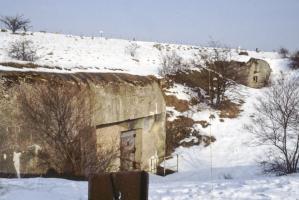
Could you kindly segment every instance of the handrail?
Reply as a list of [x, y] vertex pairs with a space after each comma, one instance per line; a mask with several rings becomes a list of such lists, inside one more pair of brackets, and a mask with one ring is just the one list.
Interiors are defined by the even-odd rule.
[[[176, 172], [178, 172], [179, 162], [178, 158], [178, 154], [174, 154], [176, 155], [165, 156], [152, 158], [150, 160], [150, 172], [153, 173], [157, 173], [157, 169], [159, 165], [159, 161], [162, 160], [163, 160], [163, 174], [165, 177], [166, 173], [166, 170], [172, 170]], [[176, 158], [176, 164], [174, 165], [167, 165], [167, 160], [172, 158]]]

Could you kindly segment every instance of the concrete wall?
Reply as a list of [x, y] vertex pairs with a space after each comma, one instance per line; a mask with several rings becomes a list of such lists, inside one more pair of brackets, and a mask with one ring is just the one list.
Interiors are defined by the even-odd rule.
[[130, 119], [136, 119], [144, 117], [151, 116], [165, 112], [165, 107], [164, 98], [161, 90], [157, 82], [152, 82], [152, 84], [144, 85], [143, 86], [137, 85], [133, 85], [129, 83], [117, 84], [111, 83], [103, 85], [98, 85], [93, 88], [96, 93], [96, 99], [98, 99], [97, 106], [98, 112], [96, 112], [95, 121], [95, 125], [104, 124], [123, 121]]
[[246, 65], [248, 69], [248, 74], [247, 85], [250, 87], [257, 88], [261, 88], [267, 85], [271, 73], [271, 69], [269, 65], [266, 61], [259, 59], [250, 59], [250, 61], [246, 63]]
[[[137, 141], [139, 151], [136, 155], [144, 170], [148, 167], [148, 160], [150, 156], [157, 154], [161, 156], [164, 155], [165, 145], [165, 104], [162, 92], [156, 79], [152, 77], [144, 77], [125, 74], [85, 74], [81, 73], [77, 74], [58, 74], [27, 72], [0, 72], [0, 80], [5, 80], [5, 84], [10, 83], [9, 87], [4, 88], [0, 87], [0, 95], [5, 90], [11, 91], [10, 96], [16, 97], [14, 89], [20, 83], [25, 82], [28, 84], [38, 85], [41, 81], [51, 81], [59, 79], [59, 81], [68, 82], [79, 84], [88, 84], [90, 89], [95, 92], [95, 100], [97, 103], [97, 108], [93, 119], [94, 127], [98, 127], [95, 132], [96, 136], [97, 144], [109, 145], [108, 139], [112, 139], [114, 143], [119, 144], [119, 133], [126, 130], [137, 129], [138, 136]], [[23, 139], [15, 140], [10, 138], [6, 138], [5, 142], [0, 141], [0, 172], [9, 173], [16, 173], [13, 160], [14, 152], [21, 152], [20, 161], [20, 173], [44, 173], [47, 169], [39, 166], [36, 156], [36, 149], [31, 148], [43, 145], [30, 136], [30, 130], [24, 130], [15, 116], [7, 116], [6, 120], [17, 126], [18, 131], [13, 132], [12, 138], [20, 138], [21, 135]], [[12, 112], [17, 112], [18, 108], [18, 103], [14, 98], [8, 100], [11, 105]], [[8, 135], [9, 127], [4, 126], [0, 128], [0, 137]], [[1, 143], [9, 143], [9, 148], [5, 150], [1, 149]], [[115, 171], [119, 166], [115, 160], [116, 164]], [[1, 86], [4, 86], [3, 82], [0, 82]], [[0, 107], [0, 113], [4, 108]], [[0, 100], [4, 95], [0, 96]], [[101, 140], [106, 141], [101, 143]]]
[[[140, 169], [145, 170], [149, 170], [150, 159], [155, 156], [161, 157], [165, 155], [165, 142], [166, 138], [165, 129], [165, 113], [162, 113], [155, 115], [133, 120], [126, 121], [110, 125], [111, 126], [98, 127], [96, 131], [97, 145], [101, 147], [106, 144], [113, 145], [117, 152], [120, 148], [120, 136], [122, 132], [132, 130], [136, 130], [136, 137], [135, 141], [136, 145], [135, 161], [140, 164]], [[120, 160], [118, 157], [113, 164], [112, 171], [118, 171], [120, 166]]]
[[261, 88], [267, 85], [271, 73], [271, 69], [269, 64], [265, 61], [260, 59], [251, 58], [247, 63], [234, 61], [232, 62], [230, 67], [235, 71], [237, 76], [238, 76], [237, 81], [240, 84], [246, 85], [246, 86], [254, 88]]

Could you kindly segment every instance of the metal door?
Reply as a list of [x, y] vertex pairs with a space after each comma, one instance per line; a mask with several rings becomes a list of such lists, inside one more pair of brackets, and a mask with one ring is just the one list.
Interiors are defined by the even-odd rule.
[[121, 161], [121, 167], [120, 165], [121, 170], [126, 171], [136, 169], [135, 162], [135, 154], [136, 150], [135, 145], [135, 141], [136, 135], [135, 130], [131, 130], [131, 131], [122, 132], [121, 135], [120, 139]]

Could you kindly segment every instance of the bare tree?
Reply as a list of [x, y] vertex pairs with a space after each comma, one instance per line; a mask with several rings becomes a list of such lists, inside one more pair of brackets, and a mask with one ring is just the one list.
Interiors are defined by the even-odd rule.
[[8, 49], [8, 55], [12, 58], [19, 60], [26, 61], [34, 61], [38, 59], [36, 52], [36, 48], [33, 43], [33, 41], [26, 39], [21, 39], [23, 40], [18, 40], [11, 43]]
[[30, 22], [30, 20], [23, 17], [25, 16], [22, 15], [17, 15], [13, 16], [5, 16], [0, 19], [0, 21], [4, 24], [7, 29], [11, 30], [14, 35], [18, 30], [22, 29], [26, 32], [28, 30]]
[[183, 70], [185, 67], [182, 57], [178, 55], [175, 51], [170, 52], [172, 53], [168, 53], [166, 54], [161, 56], [161, 62], [162, 66], [163, 67], [159, 68], [158, 74], [163, 77], [167, 76], [168, 75], [172, 75], [179, 71]]
[[[53, 80], [50, 82], [37, 85], [24, 84], [20, 90], [19, 100], [21, 113], [20, 117], [28, 129], [33, 132], [42, 144], [43, 149], [40, 154], [40, 159], [42, 159], [45, 165], [56, 169], [60, 172], [78, 175], [85, 171], [84, 167], [95, 168], [99, 166], [103, 160], [112, 161], [108, 158], [113, 151], [106, 151], [96, 155], [96, 157], [86, 159], [82, 157], [83, 146], [81, 144], [81, 138], [82, 134], [89, 134], [92, 129], [92, 119], [96, 106], [93, 92], [87, 86], [62, 83]], [[101, 169], [107, 166], [105, 162]], [[92, 164], [95, 166], [90, 166]]]
[[209, 84], [208, 93], [210, 97], [210, 101], [211, 105], [216, 107], [220, 106], [221, 102], [223, 102], [225, 95], [225, 93], [230, 86], [234, 85], [237, 80], [244, 78], [241, 74], [239, 74], [232, 64], [231, 57], [231, 49], [230, 49], [224, 45], [223, 46], [220, 42], [214, 41], [209, 42], [210, 49], [204, 53], [202, 51], [199, 55], [199, 61], [194, 61], [194, 65], [202, 70], [202, 74], [203, 73], [207, 74], [205, 76]]
[[[111, 137], [110, 140], [106, 138], [105, 137], [105, 142], [93, 143], [95, 142], [89, 141], [92, 137], [93, 136], [88, 136], [88, 138], [86, 137], [82, 137], [85, 141], [81, 143], [82, 155], [82, 164], [85, 176], [89, 176], [91, 174], [107, 172], [115, 170], [118, 166], [114, 163], [116, 159], [120, 157], [119, 152], [119, 144], [115, 142], [118, 138]], [[100, 139], [102, 138], [97, 138]]]
[[295, 54], [294, 52], [290, 58], [291, 63], [290, 61], [290, 67], [293, 69], [299, 69], [299, 51], [296, 51]]
[[9, 136], [12, 136], [8, 134], [8, 129], [12, 127], [13, 126], [12, 117], [14, 114], [13, 104], [12, 101], [13, 96], [5, 84], [5, 80], [1, 77], [0, 82], [0, 154], [3, 155], [8, 149], [12, 148], [12, 144], [7, 141], [11, 141], [9, 139], [13, 138]]
[[130, 43], [125, 49], [126, 52], [133, 57], [137, 56], [136, 55], [136, 52], [139, 47], [140, 49], [140, 47], [137, 43], [133, 42], [130, 42]]
[[287, 174], [296, 172], [299, 158], [299, 78], [287, 77], [282, 75], [280, 79], [278, 80], [268, 89], [263, 97], [259, 98], [256, 107], [256, 113], [251, 125], [246, 127], [256, 136], [256, 141], [258, 145], [269, 145], [266, 153], [267, 157], [262, 163], [264, 167], [265, 172], [273, 172], [279, 175]]

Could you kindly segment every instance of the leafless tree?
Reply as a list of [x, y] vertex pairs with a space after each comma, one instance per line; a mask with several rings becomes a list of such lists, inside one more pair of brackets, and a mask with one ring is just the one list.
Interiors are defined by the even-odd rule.
[[205, 52], [201, 52], [195, 56], [199, 57], [198, 61], [194, 61], [194, 65], [202, 70], [202, 73], [205, 73], [206, 80], [209, 84], [208, 93], [210, 97], [210, 102], [212, 106], [217, 107], [224, 101], [225, 93], [230, 86], [235, 85], [235, 82], [240, 80], [244, 78], [242, 74], [238, 74], [238, 71], [232, 63], [231, 58], [231, 49], [230, 49], [224, 45], [223, 46], [220, 42], [214, 41], [209, 42], [210, 49], [204, 53]]
[[130, 42], [130, 43], [125, 49], [126, 52], [133, 57], [137, 56], [136, 55], [137, 49], [141, 47], [136, 43], [134, 42]]
[[18, 40], [11, 43], [8, 49], [8, 55], [12, 58], [19, 60], [26, 61], [34, 61], [38, 59], [36, 52], [36, 48], [34, 45], [33, 41], [26, 39], [20, 39], [22, 40]]
[[256, 113], [251, 125], [246, 127], [256, 136], [256, 141], [258, 145], [269, 145], [266, 153], [267, 157], [262, 163], [264, 167], [265, 172], [273, 172], [279, 175], [287, 174], [296, 172], [299, 158], [299, 79], [282, 75], [280, 79], [278, 80], [268, 89], [263, 97], [259, 98], [256, 107]]
[[290, 67], [293, 69], [299, 69], [299, 51], [296, 51], [295, 54], [294, 52], [290, 58], [291, 62], [290, 63]]
[[161, 61], [162, 67], [158, 69], [160, 70], [158, 72], [160, 76], [164, 77], [168, 75], [172, 75], [179, 71], [184, 69], [185, 67], [182, 57], [178, 55], [175, 51], [170, 52], [172, 53], [166, 53], [165, 55], [161, 55]]
[[[62, 83], [56, 81], [52, 81], [48, 83], [36, 84], [25, 84], [21, 87], [20, 92], [19, 99], [21, 114], [20, 116], [26, 126], [27, 129], [34, 133], [42, 144], [43, 149], [40, 153], [40, 158], [46, 166], [56, 169], [60, 172], [78, 175], [87, 170], [81, 168], [83, 167], [97, 168], [100, 164], [103, 168], [108, 166], [101, 161], [106, 160], [111, 161], [111, 151], [106, 151], [101, 153], [87, 159], [82, 157], [83, 147], [81, 143], [82, 134], [89, 134], [92, 129], [92, 119], [93, 115], [96, 110], [96, 106], [93, 92], [85, 86]], [[90, 166], [91, 163], [95, 166]]]
[[87, 138], [87, 140], [85, 136], [83, 139], [86, 140], [82, 143], [86, 145], [81, 145], [82, 153], [82, 163], [85, 176], [89, 176], [91, 174], [107, 172], [115, 170], [117, 167], [115, 163], [116, 159], [120, 157], [119, 152], [119, 144], [116, 143], [117, 139], [118, 138], [111, 137], [110, 140], [106, 138], [105, 137], [105, 142], [97, 143], [96, 144], [91, 141], [87, 141], [92, 137]]
[[7, 29], [11, 30], [14, 35], [18, 30], [22, 29], [26, 32], [28, 30], [30, 22], [30, 20], [23, 17], [25, 16], [22, 15], [17, 15], [13, 16], [5, 16], [0, 19], [0, 20], [4, 25]]
[[7, 152], [9, 150], [14, 148], [14, 146], [16, 139], [15, 134], [18, 129], [19, 124], [15, 123], [16, 122], [12, 119], [17, 115], [17, 108], [15, 108], [16, 95], [15, 97], [14, 93], [17, 91], [12, 87], [8, 86], [6, 81], [4, 77], [0, 77], [0, 154], [2, 155]]

